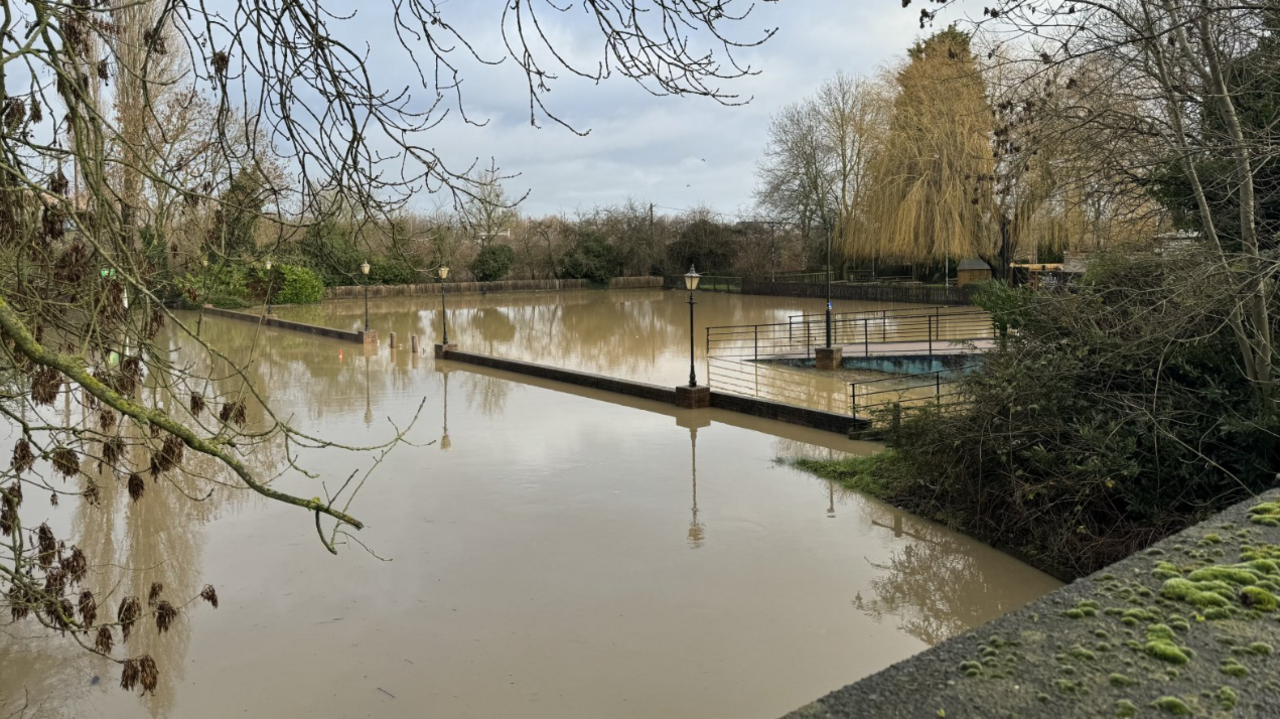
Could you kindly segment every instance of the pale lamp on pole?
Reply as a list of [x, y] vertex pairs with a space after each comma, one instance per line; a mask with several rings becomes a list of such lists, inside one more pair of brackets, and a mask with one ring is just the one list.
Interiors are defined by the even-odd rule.
[[370, 271], [370, 264], [366, 261], [360, 265], [360, 270], [362, 274], [366, 278], [364, 284], [364, 308], [365, 312], [364, 329], [367, 333], [370, 329], [368, 301], [368, 286], [367, 277]]
[[442, 310], [441, 315], [442, 337], [442, 344], [447, 346], [449, 343], [447, 331], [446, 306], [445, 295], [445, 281], [449, 274], [450, 270], [449, 266], [441, 265], [438, 272], [441, 282], [441, 292]]
[[271, 272], [273, 265], [272, 260], [268, 259], [265, 262], [265, 268], [268, 273], [267, 298], [267, 316], [273, 315], [272, 290], [272, 279]]
[[697, 387], [695, 365], [694, 334], [694, 292], [697, 288], [701, 276], [696, 272], [695, 267], [691, 265], [689, 272], [684, 275], [685, 286], [689, 293], [688, 303], [690, 308], [690, 364], [689, 387]]

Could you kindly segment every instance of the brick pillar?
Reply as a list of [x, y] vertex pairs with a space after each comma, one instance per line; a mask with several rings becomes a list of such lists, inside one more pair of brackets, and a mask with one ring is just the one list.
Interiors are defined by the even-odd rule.
[[366, 353], [376, 353], [378, 346], [378, 335], [376, 330], [370, 330], [359, 332]]
[[839, 346], [835, 346], [830, 348], [815, 348], [815, 368], [821, 370], [835, 370], [842, 368], [842, 360], [843, 348]]
[[450, 344], [446, 345], [438, 343], [434, 345], [434, 354], [435, 358], [440, 359], [446, 358], [446, 353], [448, 352], [457, 350], [456, 344]]
[[698, 409], [710, 407], [710, 400], [711, 396], [710, 387], [703, 385], [692, 387], [683, 385], [676, 388], [676, 396], [675, 403], [677, 407], [688, 409]]

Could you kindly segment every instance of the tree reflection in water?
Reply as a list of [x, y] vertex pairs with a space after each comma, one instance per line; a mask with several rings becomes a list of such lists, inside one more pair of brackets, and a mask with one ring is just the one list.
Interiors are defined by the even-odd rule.
[[888, 507], [878, 506], [872, 510], [872, 524], [908, 541], [893, 550], [888, 562], [867, 562], [878, 571], [871, 581], [874, 597], [869, 599], [859, 594], [851, 601], [854, 607], [880, 622], [887, 616], [896, 618], [900, 629], [931, 646], [978, 626], [1022, 605], [1009, 596], [1008, 588], [983, 569], [992, 563], [977, 556], [977, 551], [991, 551], [945, 529]]

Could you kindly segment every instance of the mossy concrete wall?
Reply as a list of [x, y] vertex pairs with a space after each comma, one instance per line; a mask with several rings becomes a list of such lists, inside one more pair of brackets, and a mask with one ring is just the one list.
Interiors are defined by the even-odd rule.
[[945, 719], [1154, 717], [1280, 718], [1280, 628], [1280, 491], [1274, 491], [1236, 506], [1093, 575], [1077, 581], [1017, 611], [830, 694], [788, 715], [786, 719]]

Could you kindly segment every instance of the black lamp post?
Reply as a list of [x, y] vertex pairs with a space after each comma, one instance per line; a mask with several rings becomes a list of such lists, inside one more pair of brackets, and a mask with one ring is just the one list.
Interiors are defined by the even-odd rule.
[[696, 271], [692, 264], [689, 271], [684, 277], [685, 285], [689, 293], [688, 303], [690, 310], [690, 364], [689, 387], [693, 388], [697, 386], [695, 367], [694, 331], [694, 292], [697, 288], [701, 276]]
[[370, 264], [366, 261], [361, 264], [360, 269], [362, 274], [365, 278], [364, 285], [364, 331], [369, 333], [370, 325], [368, 303], [368, 283], [367, 279], [370, 269]]
[[833, 229], [828, 226], [826, 250], [826, 292], [825, 333], [826, 348], [832, 348], [832, 282], [831, 249]]
[[202, 288], [201, 292], [199, 313], [197, 321], [197, 337], [200, 337], [205, 306], [208, 302], [208, 292], [207, 288], [208, 280], [208, 270], [209, 262], [206, 256], [201, 258], [202, 272]]
[[441, 282], [441, 302], [442, 306], [441, 317], [442, 334], [443, 338], [442, 345], [449, 345], [447, 330], [446, 308], [445, 293], [445, 282], [450, 271], [449, 267], [442, 265], [439, 269], [439, 275]]
[[265, 262], [265, 268], [268, 274], [267, 297], [267, 309], [266, 316], [270, 318], [273, 314], [272, 292], [273, 286], [273, 277], [271, 272], [273, 265], [271, 260], [268, 258]]

